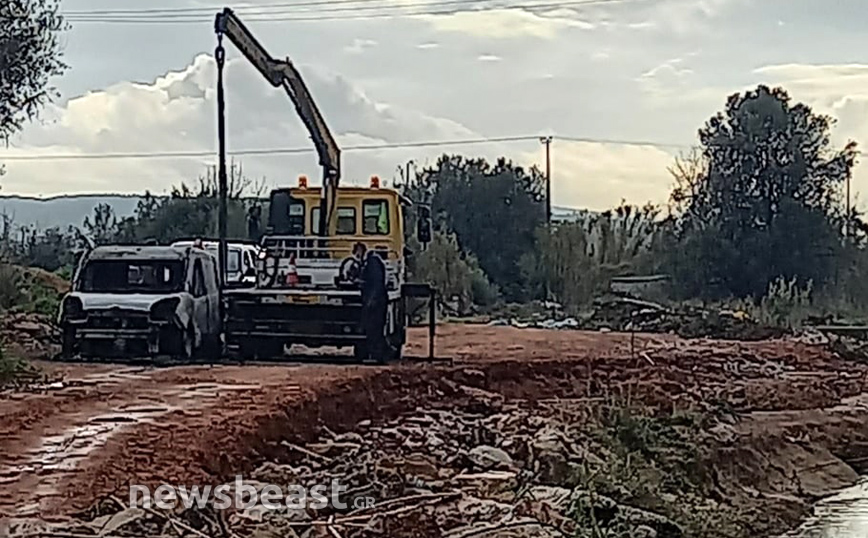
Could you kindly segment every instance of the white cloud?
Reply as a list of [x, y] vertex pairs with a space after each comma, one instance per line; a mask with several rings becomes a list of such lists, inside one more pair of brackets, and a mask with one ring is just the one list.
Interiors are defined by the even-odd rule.
[[646, 28], [655, 28], [667, 31], [671, 30], [679, 34], [704, 34], [716, 29], [709, 24], [711, 20], [720, 16], [728, 9], [739, 3], [747, 4], [749, 0], [663, 0], [656, 3], [650, 10], [651, 16], [640, 22]]
[[[7, 153], [11, 154], [152, 152], [207, 151], [215, 148], [215, 68], [212, 58], [201, 54], [184, 70], [163, 75], [150, 84], [121, 83], [68, 100], [64, 106], [53, 106], [49, 111], [50, 122], [30, 126]], [[123, 192], [162, 191], [182, 179], [194, 179], [213, 158], [133, 160], [135, 159], [8, 161], [3, 184], [6, 193], [35, 194], [66, 192]], [[465, 138], [479, 136], [455, 121], [375, 101], [343, 77], [317, 69], [300, 67], [335, 135], [346, 145]], [[239, 60], [229, 60], [226, 67], [228, 149], [311, 146], [308, 137], [287, 96], [267, 84], [253, 68]], [[293, 179], [299, 172], [318, 178], [315, 154], [278, 157], [243, 158], [247, 171], [257, 177], [265, 176], [274, 183]], [[346, 181], [352, 181], [356, 162], [365, 165], [361, 178], [384, 168], [390, 174], [399, 153], [348, 154], [344, 165]]]
[[599, 62], [607, 60], [612, 56], [608, 51], [600, 50], [601, 51], [596, 51], [591, 54], [590, 59], [595, 62]]
[[[666, 202], [673, 181], [666, 168], [673, 163], [674, 154], [652, 146], [633, 146], [559, 140], [555, 138], [551, 148], [552, 168], [552, 196], [556, 205], [569, 200], [569, 205], [597, 210], [604, 210], [615, 206], [624, 200], [632, 204], [642, 205], [648, 202], [661, 205]], [[539, 152], [525, 154], [524, 158], [527, 163], [540, 162]]]
[[481, 54], [483, 55], [479, 55], [477, 59], [482, 62], [499, 62], [503, 60], [501, 59], [504, 59], [499, 56], [492, 54]]
[[661, 99], [665, 99], [671, 96], [672, 94], [685, 86], [686, 80], [694, 72], [690, 68], [682, 67], [684, 60], [680, 58], [667, 60], [667, 61], [657, 66], [642, 73], [637, 79], [642, 91], [654, 98]]
[[561, 10], [550, 12], [544, 15], [521, 9], [491, 9], [483, 11], [462, 11], [446, 15], [427, 15], [420, 17], [431, 23], [436, 30], [443, 32], [458, 32], [486, 38], [505, 39], [530, 36], [535, 38], [554, 39], [562, 29], [573, 28], [588, 30], [593, 29], [594, 25], [580, 19], [572, 18], [577, 14], [570, 10]]
[[377, 46], [377, 41], [369, 39], [365, 39], [355, 38], [352, 43], [344, 48], [344, 51], [350, 54], [361, 54], [366, 50], [373, 47]]
[[[7, 153], [36, 156], [42, 154], [190, 151], [210, 151], [215, 147], [215, 67], [210, 56], [200, 55], [186, 68], [160, 77], [150, 84], [121, 83], [82, 95], [50, 110], [51, 122], [30, 127]], [[561, 142], [553, 144], [553, 190], [555, 204], [603, 209], [618, 203], [624, 196], [631, 202], [664, 201], [668, 186], [665, 168], [672, 158], [666, 153], [652, 148]], [[214, 157], [182, 159], [128, 159], [7, 161], [8, 174], [4, 179], [4, 192], [33, 195], [96, 192], [165, 192], [178, 181], [195, 179]], [[344, 147], [406, 141], [473, 138], [480, 135], [454, 121], [418, 111], [377, 102], [341, 76], [302, 66], [302, 70], [320, 107]], [[309, 140], [285, 95], [267, 85], [251, 67], [238, 60], [230, 60], [226, 66], [228, 150], [252, 148], [309, 147]], [[465, 146], [355, 152], [344, 151], [344, 179], [347, 184], [365, 184], [369, 175], [378, 174], [388, 182], [398, 165], [412, 159], [420, 166], [431, 164], [444, 152], [456, 152], [493, 159], [504, 154], [526, 165], [542, 163], [542, 154], [537, 140], [517, 144]], [[316, 183], [319, 177], [315, 154], [240, 157], [247, 175], [256, 178], [266, 177], [269, 186], [294, 183], [298, 174], [306, 174]]]

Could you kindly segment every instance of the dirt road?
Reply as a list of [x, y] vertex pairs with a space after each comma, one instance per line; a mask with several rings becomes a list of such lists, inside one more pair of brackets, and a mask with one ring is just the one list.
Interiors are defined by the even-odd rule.
[[[439, 380], [483, 376], [485, 388], [515, 399], [588, 397], [629, 382], [632, 390], [647, 403], [673, 407], [680, 402], [723, 402], [739, 413], [825, 408], [864, 391], [864, 368], [841, 360], [822, 349], [791, 342], [743, 343], [681, 340], [667, 335], [631, 335], [450, 325], [441, 328], [436, 354], [455, 358], [455, 365], [405, 364], [388, 367], [309, 365], [202, 366], [157, 369], [110, 365], [45, 365], [62, 380], [34, 391], [0, 394], [0, 512], [10, 516], [67, 514], [83, 510], [110, 493], [125, 495], [130, 484], [211, 484], [248, 471], [264, 460], [286, 457], [281, 440], [303, 443], [315, 439], [323, 425], [334, 431], [348, 431], [363, 419], [394, 416], [414, 409], [420, 401], [437, 396]], [[427, 346], [424, 331], [412, 332], [409, 354], [424, 355]]]

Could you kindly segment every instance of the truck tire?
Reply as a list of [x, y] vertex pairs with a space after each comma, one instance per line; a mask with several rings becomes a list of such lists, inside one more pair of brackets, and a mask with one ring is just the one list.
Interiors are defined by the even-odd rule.
[[64, 327], [62, 337], [62, 346], [61, 355], [65, 358], [71, 358], [75, 353], [75, 337], [76, 339], [75, 329], [71, 327]]
[[353, 345], [353, 350], [354, 358], [357, 363], [365, 363], [368, 359], [368, 348], [366, 342], [361, 342]]
[[283, 341], [274, 339], [265, 339], [258, 343], [256, 350], [256, 355], [261, 359], [273, 359], [283, 357], [285, 346]]

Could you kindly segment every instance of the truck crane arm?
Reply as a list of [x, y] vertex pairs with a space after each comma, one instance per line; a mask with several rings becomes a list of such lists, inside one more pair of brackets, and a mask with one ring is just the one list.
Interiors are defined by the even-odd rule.
[[340, 150], [323, 117], [316, 105], [299, 72], [290, 60], [279, 60], [272, 58], [250, 31], [229, 7], [216, 15], [215, 30], [219, 36], [225, 35], [238, 49], [274, 87], [283, 87], [308, 131], [319, 156], [319, 163], [323, 169], [323, 187], [321, 191], [320, 230], [321, 235], [328, 235], [331, 227], [332, 215], [341, 174], [340, 165]]

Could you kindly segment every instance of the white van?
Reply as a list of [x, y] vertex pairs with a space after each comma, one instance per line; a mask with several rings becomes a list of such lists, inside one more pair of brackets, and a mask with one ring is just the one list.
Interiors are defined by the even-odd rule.
[[[226, 281], [229, 286], [254, 286], [256, 282], [256, 262], [261, 249], [256, 244], [227, 242]], [[219, 241], [202, 241], [204, 249], [217, 258], [219, 249]], [[173, 242], [172, 247], [184, 247], [193, 246], [194, 241], [189, 240]]]

